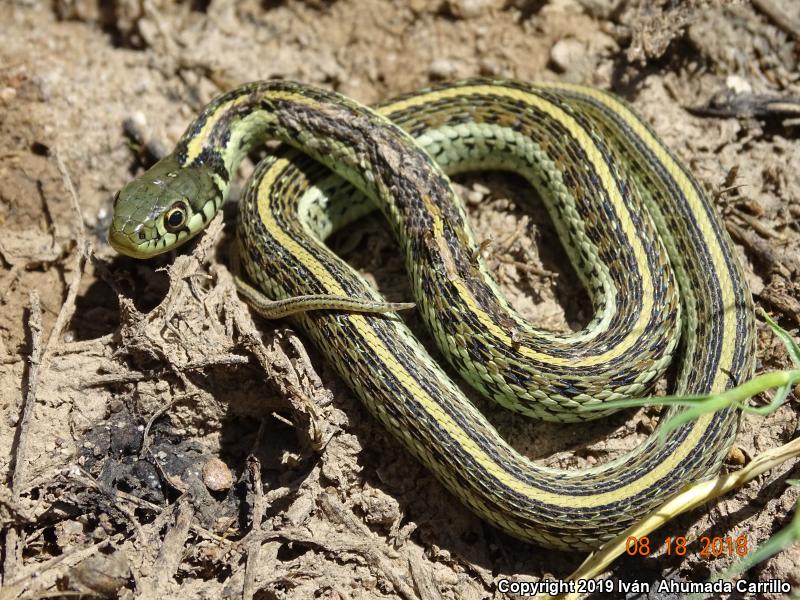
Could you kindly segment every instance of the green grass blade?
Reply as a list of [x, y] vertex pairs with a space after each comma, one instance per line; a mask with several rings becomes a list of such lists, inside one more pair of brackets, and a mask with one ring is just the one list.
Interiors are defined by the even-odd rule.
[[767, 324], [769, 325], [775, 335], [782, 341], [786, 348], [792, 362], [796, 368], [800, 368], [800, 347], [791, 336], [791, 335], [777, 324], [766, 312], [762, 310], [762, 315]]
[[794, 383], [792, 380], [777, 388], [769, 404], [759, 407], [752, 407], [748, 405], [741, 406], [743, 412], [765, 416], [774, 412], [783, 404], [791, 391]]

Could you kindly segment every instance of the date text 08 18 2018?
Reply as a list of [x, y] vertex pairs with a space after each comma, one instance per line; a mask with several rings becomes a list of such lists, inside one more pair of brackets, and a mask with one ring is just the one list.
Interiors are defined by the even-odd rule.
[[[749, 553], [748, 539], [744, 534], [737, 537], [702, 536], [699, 540], [699, 556], [705, 558], [736, 555], [742, 557]], [[626, 551], [628, 555], [648, 556], [655, 549], [648, 536], [637, 537], [632, 535], [626, 539]], [[692, 549], [690, 545], [691, 541], [682, 536], [673, 537], [669, 536], [664, 539], [667, 555], [673, 555], [682, 556]]]

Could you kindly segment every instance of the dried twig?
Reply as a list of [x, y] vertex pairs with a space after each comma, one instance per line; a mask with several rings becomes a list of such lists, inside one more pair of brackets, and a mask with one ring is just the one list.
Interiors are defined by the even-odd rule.
[[150, 379], [155, 377], [146, 374], [134, 371], [127, 372], [111, 373], [98, 376], [82, 381], [79, 387], [83, 389], [94, 387], [100, 387], [116, 383], [133, 383]]
[[114, 334], [112, 333], [96, 338], [65, 343], [58, 348], [53, 349], [52, 354], [57, 355], [76, 353], [82, 353], [93, 350], [100, 350], [105, 348], [114, 340]]
[[409, 570], [421, 600], [442, 600], [442, 596], [439, 591], [433, 579], [430, 567], [418, 562], [414, 560], [409, 560], [408, 563]]
[[11, 487], [14, 500], [19, 500], [19, 492], [24, 482], [23, 468], [25, 468], [26, 436], [28, 426], [32, 417], [36, 399], [36, 393], [40, 377], [40, 368], [43, 354], [41, 342], [42, 332], [42, 314], [38, 290], [31, 290], [30, 295], [30, 316], [29, 325], [31, 333], [31, 354], [29, 360], [30, 367], [26, 398], [22, 418], [19, 425], [19, 436], [17, 444], [17, 452], [14, 470], [12, 477]]
[[38, 580], [44, 573], [63, 563], [66, 567], [78, 564], [94, 554], [104, 546], [121, 540], [123, 536], [119, 534], [105, 539], [86, 547], [73, 548], [42, 563], [35, 564], [19, 577], [11, 582], [6, 583], [0, 591], [0, 600], [12, 600], [21, 597], [25, 594], [28, 583], [34, 580]]
[[147, 454], [149, 450], [149, 433], [152, 426], [157, 419], [171, 408], [178, 402], [190, 397], [194, 397], [196, 394], [192, 392], [188, 392], [176, 396], [168, 403], [157, 410], [148, 420], [143, 432], [143, 440], [140, 452], [140, 458], [144, 458]]
[[169, 579], [177, 572], [183, 557], [183, 550], [190, 531], [194, 513], [188, 497], [184, 495], [177, 501], [175, 523], [167, 530], [155, 563], [153, 567], [155, 574], [147, 580], [142, 582], [140, 589], [145, 596], [156, 598], [165, 597], [169, 583]]
[[760, 235], [766, 238], [777, 240], [779, 242], [786, 242], [786, 236], [776, 231], [762, 222], [757, 218], [744, 212], [737, 208], [733, 208], [733, 214], [740, 219]]
[[247, 560], [245, 570], [245, 579], [243, 589], [243, 600], [251, 600], [254, 596], [254, 589], [255, 577], [262, 543], [254, 533], [259, 531], [264, 513], [264, 504], [263, 487], [261, 477], [261, 466], [259, 460], [251, 454], [247, 460], [247, 467], [249, 471], [254, 492], [254, 499], [251, 530], [243, 541], [247, 547]]
[[744, 229], [727, 219], [725, 224], [728, 232], [736, 241], [746, 246], [750, 252], [752, 252], [764, 268], [770, 273], [778, 273], [788, 280], [791, 276], [791, 272], [783, 262], [783, 256], [779, 255], [769, 243], [752, 232]]
[[502, 263], [511, 265], [519, 269], [541, 277], [553, 279], [558, 278], [558, 273], [546, 270], [527, 263], [522, 262], [505, 255], [495, 256], [496, 260]]
[[[42, 360], [42, 312], [38, 291], [34, 289], [30, 292], [29, 301], [29, 326], [31, 334], [31, 351], [29, 359], [29, 367], [27, 387], [22, 414], [17, 430], [13, 471], [10, 483], [13, 504], [17, 504], [20, 499], [20, 491], [24, 484], [25, 475], [24, 471], [27, 466], [27, 435], [35, 404]], [[22, 563], [22, 544], [25, 540], [16, 526], [12, 526], [7, 530], [5, 544], [5, 559], [3, 573], [3, 579], [11, 578]]]
[[699, 116], [722, 118], [753, 118], [765, 120], [773, 119], [782, 121], [787, 125], [795, 124], [800, 116], [800, 97], [786, 97], [773, 94], [763, 94], [737, 93], [731, 90], [726, 89], [715, 94], [703, 105], [691, 107], [686, 107], [690, 112]]
[[[165, 373], [171, 373], [175, 370], [184, 371], [198, 370], [212, 366], [249, 364], [249, 357], [230, 353], [215, 356], [211, 356], [182, 365], [173, 365], [173, 369], [156, 370], [145, 373], [134, 371], [128, 371], [101, 375], [84, 380], [80, 384], [80, 388], [100, 387], [115, 383], [133, 383], [153, 379], [160, 379]], [[61, 352], [72, 351], [70, 343], [69, 348], [64, 348]]]
[[212, 356], [208, 356], [196, 361], [193, 361], [181, 366], [180, 369], [184, 371], [191, 370], [198, 370], [212, 366], [235, 365], [248, 364], [250, 359], [246, 356], [229, 353]]
[[782, 9], [775, 5], [772, 0], [751, 0], [755, 9], [762, 13], [778, 27], [796, 40], [800, 40], [800, 23], [788, 16]]
[[22, 264], [13, 264], [10, 269], [3, 278], [2, 282], [0, 282], [0, 301], [4, 301], [7, 294], [18, 278], [22, 270]]
[[48, 339], [44, 355], [45, 361], [53, 351], [59, 345], [58, 341], [63, 331], [75, 312], [75, 302], [86, 262], [87, 257], [91, 255], [92, 251], [91, 244], [86, 240], [85, 228], [79, 202], [78, 197], [68, 172], [59, 154], [55, 151], [54, 156], [65, 187], [69, 193], [74, 213], [75, 239], [77, 248], [72, 276], [68, 285], [67, 295]]

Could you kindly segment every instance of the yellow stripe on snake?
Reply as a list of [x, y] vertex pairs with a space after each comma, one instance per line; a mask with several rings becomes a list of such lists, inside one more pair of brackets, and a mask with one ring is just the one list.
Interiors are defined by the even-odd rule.
[[[432, 470], [445, 486], [480, 516], [516, 537], [551, 547], [589, 550], [610, 539], [686, 485], [717, 473], [738, 429], [738, 414], [732, 409], [705, 416], [668, 434], [662, 445], [654, 434], [628, 454], [591, 469], [561, 470], [539, 466], [510, 447], [395, 315], [374, 313], [394, 309], [361, 276], [324, 246], [326, 236], [376, 207], [386, 216], [402, 249], [418, 310], [441, 350], [461, 376], [483, 394], [513, 411], [560, 422], [587, 419], [578, 406], [647, 394], [675, 355], [680, 357], [675, 394], [699, 394], [720, 391], [749, 379], [753, 371], [755, 328], [751, 296], [730, 239], [701, 187], [627, 104], [606, 92], [570, 84], [472, 80], [415, 92], [370, 109], [336, 93], [284, 81], [266, 81], [245, 85], [214, 99], [192, 123], [172, 154], [123, 188], [117, 197], [109, 240], [120, 253], [143, 258], [171, 249], [196, 235], [223, 205], [240, 161], [258, 144], [277, 139], [301, 151], [285, 150], [261, 162], [248, 183], [239, 207], [239, 255], [251, 280], [270, 298], [284, 300], [274, 312], [246, 285], [243, 293], [266, 316], [288, 315], [305, 331], [373, 414], [415, 456]], [[539, 192], [596, 312], [583, 331], [564, 333], [545, 332], [526, 321], [510, 305], [491, 276], [460, 201], [446, 175], [486, 169], [517, 171]]]

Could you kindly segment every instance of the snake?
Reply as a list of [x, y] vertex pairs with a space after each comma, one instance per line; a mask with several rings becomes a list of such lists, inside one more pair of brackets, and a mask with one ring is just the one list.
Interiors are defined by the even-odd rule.
[[[739, 412], [731, 408], [702, 416], [661, 436], [657, 430], [629, 452], [592, 467], [568, 469], [543, 466], [511, 447], [443, 366], [444, 361], [477, 392], [514, 412], [549, 421], [572, 422], [607, 415], [603, 402], [650, 394], [664, 374], [673, 373], [675, 394], [697, 395], [718, 393], [752, 377], [755, 360], [755, 321], [752, 297], [737, 254], [709, 195], [629, 104], [612, 93], [577, 84], [474, 79], [435, 85], [368, 107], [334, 91], [283, 80], [265, 80], [230, 89], [205, 106], [170, 153], [115, 194], [108, 242], [121, 254], [143, 259], [174, 249], [202, 231], [226, 202], [240, 162], [271, 142], [282, 142], [256, 165], [239, 198], [236, 250], [244, 271], [239, 289], [258, 314], [291, 319], [322, 353], [376, 419], [454, 495], [486, 521], [513, 536], [550, 549], [591, 550], [608, 541], [688, 485], [718, 474], [738, 430]], [[475, 170], [515, 172], [529, 182], [546, 209], [594, 312], [585, 327], [553, 332], [522, 317], [502, 291], [449, 177]], [[397, 310], [409, 304], [387, 302], [365, 278], [325, 245], [327, 237], [377, 208], [383, 213], [401, 250], [416, 309], [444, 359], [436, 357], [413, 334]]]

